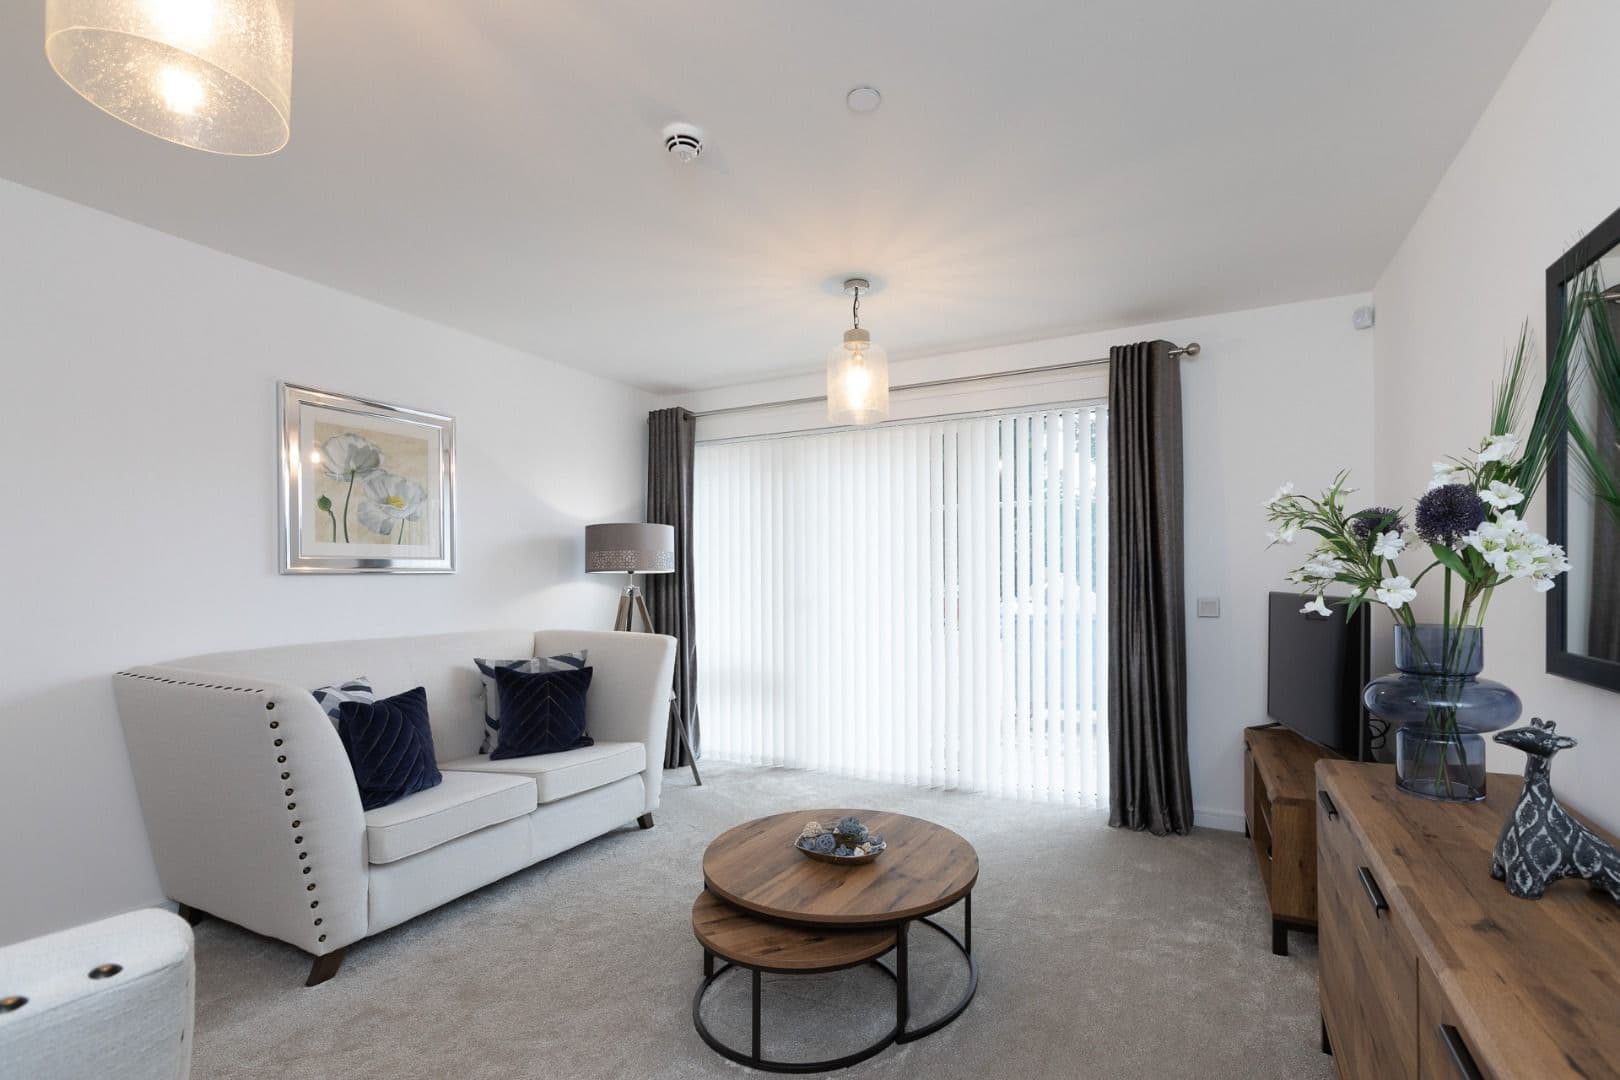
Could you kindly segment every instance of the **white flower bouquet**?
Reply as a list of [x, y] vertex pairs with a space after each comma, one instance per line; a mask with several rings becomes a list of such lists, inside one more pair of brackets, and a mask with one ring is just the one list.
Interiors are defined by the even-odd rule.
[[[1563, 549], [1530, 529], [1522, 516], [1542, 480], [1553, 448], [1566, 429], [1565, 409], [1559, 397], [1544, 392], [1526, 438], [1514, 434], [1521, 412], [1529, 338], [1523, 332], [1496, 394], [1490, 433], [1467, 456], [1434, 462], [1428, 489], [1417, 501], [1411, 527], [1400, 509], [1377, 507], [1346, 513], [1348, 474], [1342, 472], [1318, 499], [1296, 493], [1292, 484], [1284, 484], [1265, 504], [1271, 545], [1294, 543], [1302, 532], [1314, 535], [1318, 543], [1309, 560], [1288, 575], [1308, 600], [1301, 610], [1330, 615], [1328, 588], [1336, 584], [1349, 588], [1350, 596], [1336, 599], [1350, 615], [1367, 602], [1386, 605], [1401, 625], [1415, 627], [1414, 605], [1420, 584], [1435, 570], [1443, 571], [1442, 624], [1446, 628], [1482, 626], [1495, 588], [1507, 582], [1524, 579], [1539, 591], [1549, 590], [1570, 565]], [[1400, 559], [1420, 551], [1431, 560], [1414, 574], [1401, 570]]]
[[[1523, 516], [1545, 474], [1550, 455], [1568, 428], [1558, 356], [1527, 429], [1521, 425], [1529, 338], [1523, 332], [1495, 394], [1490, 432], [1466, 455], [1435, 462], [1427, 490], [1417, 499], [1410, 524], [1401, 509], [1379, 506], [1347, 512], [1348, 474], [1342, 472], [1319, 498], [1306, 497], [1287, 483], [1264, 503], [1271, 545], [1295, 543], [1303, 533], [1317, 540], [1308, 560], [1287, 575], [1306, 598], [1301, 611], [1329, 617], [1334, 603], [1343, 606], [1348, 617], [1370, 602], [1384, 605], [1395, 617], [1398, 674], [1377, 679], [1366, 687], [1363, 699], [1375, 718], [1397, 726], [1397, 771], [1401, 787], [1436, 799], [1484, 798], [1484, 746], [1479, 734], [1517, 720], [1521, 703], [1508, 687], [1476, 678], [1483, 664], [1483, 624], [1496, 588], [1520, 580], [1539, 591], [1548, 590], [1571, 567], [1563, 549], [1529, 528]], [[1422, 586], [1438, 571], [1440, 624], [1420, 624], [1413, 607]], [[1415, 556], [1428, 560], [1414, 572], [1400, 566]], [[1348, 596], [1329, 597], [1330, 586], [1348, 589]]]
[[[1433, 570], [1443, 571], [1443, 624], [1452, 627], [1482, 626], [1494, 589], [1511, 580], [1526, 580], [1538, 591], [1548, 591], [1570, 566], [1563, 548], [1531, 530], [1519, 514], [1529, 495], [1512, 481], [1498, 478], [1518, 465], [1510, 456], [1518, 441], [1509, 433], [1487, 438], [1471, 461], [1438, 461], [1428, 490], [1417, 501], [1413, 528], [1398, 509], [1375, 507], [1348, 514], [1345, 509], [1348, 475], [1341, 473], [1330, 488], [1317, 499], [1295, 493], [1291, 484], [1285, 485], [1265, 503], [1272, 545], [1294, 543], [1302, 532], [1315, 535], [1319, 543], [1307, 561], [1287, 575], [1307, 599], [1302, 611], [1331, 616], [1327, 591], [1334, 584], [1348, 587], [1351, 595], [1331, 600], [1344, 606], [1349, 616], [1368, 601], [1385, 605], [1402, 625], [1416, 626], [1412, 605], [1418, 595], [1417, 587]], [[1431, 559], [1413, 576], [1399, 566], [1401, 557], [1420, 550]]]

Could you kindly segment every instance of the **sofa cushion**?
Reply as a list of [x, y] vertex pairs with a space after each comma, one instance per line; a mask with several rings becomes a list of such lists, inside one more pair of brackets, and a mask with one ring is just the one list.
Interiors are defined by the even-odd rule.
[[594, 673], [590, 665], [583, 668], [530, 674], [508, 668], [496, 670], [496, 680], [502, 703], [503, 726], [490, 757], [495, 760], [561, 752], [590, 746], [594, 741], [586, 732], [587, 719], [586, 710], [587, 694]]
[[527, 777], [533, 779], [539, 804], [551, 803], [643, 772], [646, 766], [645, 745], [639, 742], [598, 742], [591, 746], [557, 753], [497, 760], [476, 756], [446, 763], [441, 766], [444, 770], [473, 770], [495, 774]]
[[455, 771], [448, 765], [441, 768], [441, 784], [365, 814], [369, 863], [378, 864], [394, 862], [479, 830], [530, 813], [537, 807], [536, 790], [524, 777]]
[[341, 705], [352, 700], [370, 704], [376, 702], [376, 695], [368, 678], [364, 676], [357, 676], [342, 683], [330, 685], [311, 692], [336, 727], [339, 724]]
[[478, 753], [489, 754], [496, 748], [499, 737], [501, 711], [496, 669], [508, 668], [527, 673], [537, 673], [580, 669], [588, 664], [587, 650], [547, 657], [532, 657], [508, 660], [474, 659], [475, 666], [479, 669], [484, 685], [485, 734]]
[[338, 735], [350, 759], [364, 810], [376, 809], [437, 785], [441, 780], [436, 766], [424, 688], [417, 688], [376, 702], [346, 701], [339, 708]]

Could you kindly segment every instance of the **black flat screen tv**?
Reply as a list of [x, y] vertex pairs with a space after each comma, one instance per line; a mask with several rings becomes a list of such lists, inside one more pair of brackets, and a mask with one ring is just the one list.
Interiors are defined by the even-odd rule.
[[1300, 612], [1305, 601], [1295, 593], [1273, 592], [1269, 598], [1268, 669], [1268, 714], [1271, 719], [1311, 741], [1353, 760], [1371, 760], [1372, 740], [1368, 716], [1361, 702], [1362, 689], [1370, 678], [1371, 648], [1371, 605], [1365, 606], [1347, 621], [1342, 606], [1332, 605], [1331, 617]]

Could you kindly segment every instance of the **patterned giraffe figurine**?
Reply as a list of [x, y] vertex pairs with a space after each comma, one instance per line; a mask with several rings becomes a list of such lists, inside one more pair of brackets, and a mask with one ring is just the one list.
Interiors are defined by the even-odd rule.
[[1540, 899], [1550, 883], [1568, 877], [1583, 878], [1620, 904], [1620, 851], [1571, 816], [1557, 801], [1550, 784], [1550, 761], [1558, 751], [1576, 746], [1576, 739], [1556, 734], [1555, 723], [1534, 718], [1529, 726], [1496, 733], [1494, 740], [1527, 753], [1524, 787], [1516, 805], [1504, 825], [1492, 857], [1491, 876], [1506, 881], [1510, 894], [1525, 899]]

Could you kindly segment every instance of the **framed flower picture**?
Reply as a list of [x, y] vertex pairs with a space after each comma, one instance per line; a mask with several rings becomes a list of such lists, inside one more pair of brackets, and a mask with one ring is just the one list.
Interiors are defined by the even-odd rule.
[[278, 382], [281, 573], [449, 573], [455, 571], [455, 420], [450, 417]]

